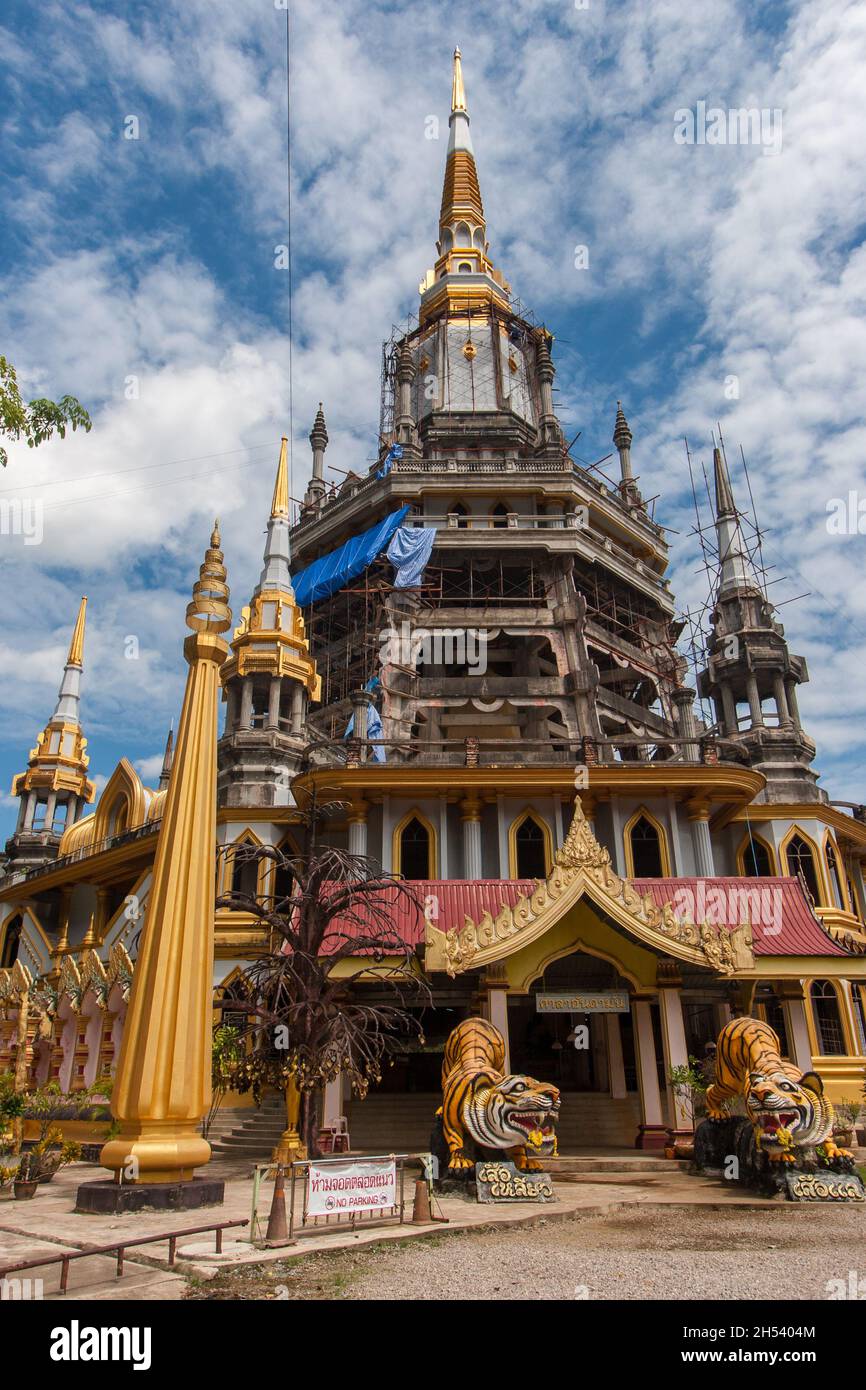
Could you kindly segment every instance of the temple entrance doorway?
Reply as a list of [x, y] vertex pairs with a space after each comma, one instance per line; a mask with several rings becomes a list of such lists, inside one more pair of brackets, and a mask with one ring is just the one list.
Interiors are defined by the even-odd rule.
[[[561, 1153], [592, 1149], [632, 1147], [640, 1115], [637, 1069], [629, 984], [612, 963], [584, 952], [575, 952], [551, 963], [525, 995], [508, 997], [508, 1021], [511, 1069], [557, 1085], [563, 1094], [559, 1132]], [[588, 996], [586, 1009], [571, 1009], [572, 997]]]

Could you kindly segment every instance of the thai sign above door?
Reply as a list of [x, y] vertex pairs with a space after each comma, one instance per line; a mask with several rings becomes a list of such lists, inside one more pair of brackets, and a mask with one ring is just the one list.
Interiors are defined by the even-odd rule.
[[552, 993], [548, 992], [536, 994], [536, 1008], [538, 1013], [628, 1013], [631, 1009], [627, 990], [617, 991], [576, 991]]

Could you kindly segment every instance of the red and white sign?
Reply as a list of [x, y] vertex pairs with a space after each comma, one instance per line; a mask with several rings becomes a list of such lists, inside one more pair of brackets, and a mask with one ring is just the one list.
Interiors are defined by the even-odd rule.
[[392, 1159], [365, 1160], [355, 1160], [337, 1163], [309, 1163], [307, 1180], [307, 1216], [314, 1217], [361, 1211], [384, 1210], [398, 1205], [396, 1161]]

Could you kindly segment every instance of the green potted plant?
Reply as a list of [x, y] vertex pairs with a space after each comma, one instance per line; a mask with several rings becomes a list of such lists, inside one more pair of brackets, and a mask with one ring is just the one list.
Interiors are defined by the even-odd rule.
[[856, 1126], [861, 1107], [859, 1099], [844, 1099], [834, 1104], [833, 1140], [840, 1147], [852, 1147], [856, 1137]]
[[35, 1197], [38, 1186], [38, 1161], [33, 1158], [32, 1151], [23, 1154], [13, 1180], [13, 1191], [15, 1200], [28, 1200]]
[[11, 1166], [0, 1165], [0, 1198], [13, 1198], [13, 1183], [17, 1169]]
[[[669, 1067], [668, 1078], [672, 1091], [690, 1120], [692, 1130], [694, 1130], [696, 1115], [703, 1109], [704, 1099], [708, 1086], [703, 1070], [697, 1059], [689, 1054], [687, 1064], [681, 1064]], [[692, 1158], [694, 1154], [694, 1141], [693, 1136], [689, 1138], [677, 1138], [673, 1146], [675, 1158]]]
[[15, 1124], [23, 1115], [25, 1104], [24, 1096], [16, 1090], [14, 1077], [11, 1072], [0, 1073], [0, 1152], [17, 1153]]

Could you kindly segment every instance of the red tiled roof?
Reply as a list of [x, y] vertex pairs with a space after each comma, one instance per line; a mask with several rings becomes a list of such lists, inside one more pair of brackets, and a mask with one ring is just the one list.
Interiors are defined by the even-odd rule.
[[798, 879], [793, 877], [742, 878], [738, 877], [715, 877], [705, 879], [685, 878], [635, 879], [633, 885], [637, 891], [649, 894], [658, 907], [670, 902], [678, 919], [701, 922], [706, 918], [710, 923], [734, 927], [746, 919], [751, 923], [755, 956], [845, 956], [850, 954], [830, 936], [814, 913]]
[[[796, 877], [760, 878], [716, 877], [704, 879], [692, 878], [634, 879], [635, 890], [648, 894], [659, 907], [671, 902], [676, 916], [689, 921], [705, 920], [732, 928], [746, 919], [751, 923], [755, 955], [762, 956], [844, 956], [850, 954], [827, 934], [812, 910]], [[477, 922], [486, 908], [494, 918], [503, 904], [513, 905], [521, 895], [528, 896], [535, 887], [535, 880], [433, 880], [408, 883], [422, 903], [431, 900], [427, 915], [441, 931], [463, 929], [465, 916]], [[402, 935], [408, 925], [407, 905], [401, 898], [394, 921]], [[423, 939], [423, 922], [410, 938], [413, 944]]]

